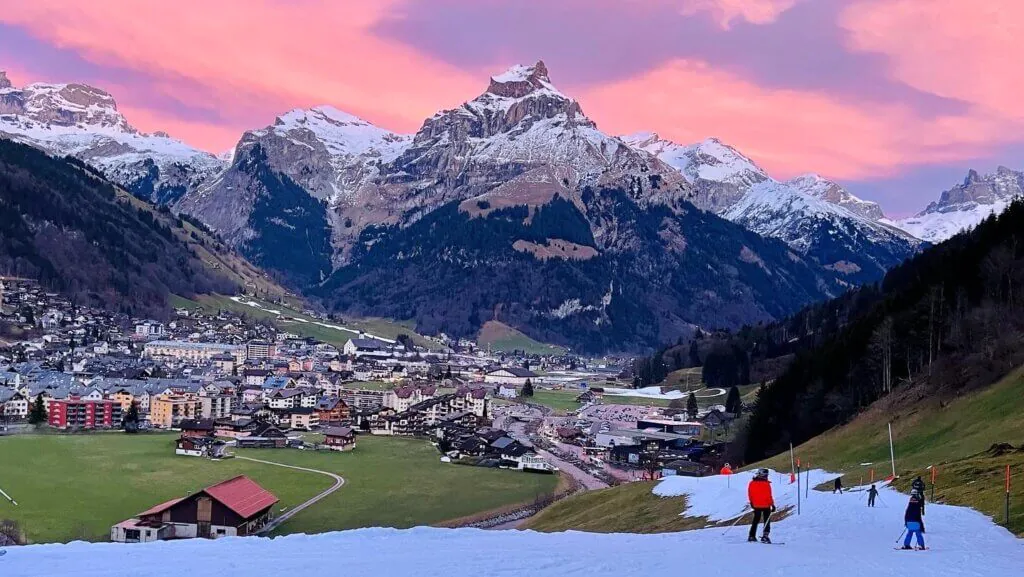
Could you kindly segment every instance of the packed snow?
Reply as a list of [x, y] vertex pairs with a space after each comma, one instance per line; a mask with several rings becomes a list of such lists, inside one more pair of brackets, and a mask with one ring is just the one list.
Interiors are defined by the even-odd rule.
[[[397, 341], [343, 326], [314, 320], [313, 321], [299, 317], [292, 317], [291, 320], [302, 323], [311, 324], [338, 331], [342, 331], [366, 338], [372, 339], [391, 344], [395, 344]], [[282, 311], [275, 309], [265, 307], [259, 302], [238, 296], [232, 296], [231, 300], [274, 315], [283, 315]]]
[[709, 138], [699, 143], [690, 145], [681, 145], [668, 140], [661, 139], [656, 133], [643, 132], [621, 137], [624, 142], [635, 149], [646, 151], [682, 173], [690, 183], [701, 180], [742, 185], [749, 185], [769, 179], [768, 174], [754, 162], [734, 148], [725, 144], [716, 138]]
[[968, 207], [960, 207], [954, 210], [927, 212], [911, 217], [895, 221], [891, 224], [923, 240], [935, 243], [943, 241], [963, 231], [974, 228], [990, 215], [1002, 213], [1010, 204], [1011, 199], [997, 201], [992, 204], [978, 204]]
[[[289, 574], [321, 574], [325, 567], [341, 567], [350, 575], [446, 577], [472, 576], [523, 577], [618, 577], [638, 575], [727, 575], [737, 577], [780, 575], [799, 577], [868, 575], [874, 577], [921, 575], [945, 577], [972, 575], [1018, 575], [1024, 560], [1024, 544], [984, 515], [965, 508], [928, 504], [925, 537], [930, 551], [893, 551], [902, 530], [905, 496], [883, 486], [875, 509], [867, 508], [864, 488], [837, 495], [813, 491], [801, 504], [801, 513], [772, 523], [772, 540], [783, 545], [747, 544], [745, 523], [728, 529], [727, 524], [745, 511], [748, 474], [699, 478], [669, 477], [654, 489], [660, 495], [688, 495], [688, 514], [724, 521], [726, 526], [696, 531], [655, 535], [567, 533], [545, 534], [527, 531], [488, 531], [476, 529], [366, 529], [309, 536], [298, 535], [276, 538], [231, 538], [158, 542], [148, 544], [76, 543], [11, 547], [0, 559], [0, 575], [7, 577], [80, 577], [90, 575], [109, 577], [149, 577], [179, 575], [249, 577], [275, 574], [286, 568]], [[796, 507], [796, 485], [789, 485], [787, 475], [771, 474], [777, 504]], [[810, 475], [812, 485], [831, 480], [835, 475], [813, 470]]]
[[662, 392], [661, 387], [655, 386], [636, 389], [610, 388], [605, 388], [605, 395], [659, 399], [664, 399], [669, 400], [682, 398], [687, 396], [687, 394], [678, 390], [674, 390], [667, 392]]

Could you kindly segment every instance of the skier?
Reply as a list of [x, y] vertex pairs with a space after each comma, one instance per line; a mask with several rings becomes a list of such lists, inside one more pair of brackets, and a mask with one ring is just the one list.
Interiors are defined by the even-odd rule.
[[723, 467], [721, 468], [720, 473], [722, 475], [732, 475], [733, 473], [729, 463], [725, 463]]
[[911, 491], [911, 496], [904, 517], [906, 529], [906, 535], [902, 549], [907, 550], [913, 549], [910, 545], [912, 537], [916, 535], [917, 545], [917, 549], [922, 550], [926, 548], [923, 536], [924, 528], [922, 516], [923, 504], [922, 493], [915, 489]]
[[868, 507], [875, 507], [875, 500], [878, 494], [878, 492], [875, 485], [871, 485], [868, 494]]
[[834, 494], [838, 491], [841, 495], [843, 491], [842, 492], [843, 487], [842, 486], [841, 477], [837, 477], [834, 481], [834, 487], [833, 494]]
[[925, 513], [925, 484], [920, 475], [918, 475], [913, 481], [911, 485], [912, 491], [917, 491], [919, 495], [921, 502], [921, 514], [924, 515]]
[[764, 527], [761, 539], [761, 543], [772, 543], [769, 537], [771, 528], [770, 521], [771, 514], [775, 512], [776, 508], [774, 503], [768, 470], [763, 468], [758, 470], [748, 486], [748, 499], [753, 512], [753, 519], [748, 538], [748, 542], [755, 542], [758, 524], [764, 519]]

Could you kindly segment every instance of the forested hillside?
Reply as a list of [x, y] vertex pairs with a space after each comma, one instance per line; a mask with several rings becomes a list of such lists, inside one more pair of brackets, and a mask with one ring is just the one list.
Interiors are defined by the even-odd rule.
[[882, 397], [914, 386], [924, 394], [946, 398], [962, 396], [967, 391], [989, 385], [1024, 362], [1024, 293], [1024, 203], [1016, 201], [1000, 217], [991, 217], [971, 231], [956, 236], [890, 271], [880, 285], [855, 290], [838, 299], [807, 309], [787, 322], [761, 331], [768, 338], [752, 343], [751, 350], [796, 348], [795, 359], [781, 375], [762, 389], [749, 423], [745, 454], [748, 461], [758, 460], [784, 449], [791, 442], [797, 445], [853, 417], [863, 408]]
[[44, 287], [73, 296], [79, 303], [105, 306], [141, 315], [166, 313], [168, 294], [173, 293], [185, 296], [206, 292], [233, 292], [237, 285], [207, 268], [179, 237], [186, 224], [182, 221], [119, 197], [117, 189], [98, 173], [77, 160], [53, 158], [35, 148], [0, 139], [0, 273], [38, 279]]

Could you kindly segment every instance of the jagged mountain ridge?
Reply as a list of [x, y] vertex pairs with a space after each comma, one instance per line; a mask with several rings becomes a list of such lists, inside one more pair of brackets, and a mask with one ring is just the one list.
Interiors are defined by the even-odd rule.
[[56, 84], [36, 83], [20, 88], [14, 87], [5, 74], [0, 71], [0, 136], [35, 146], [55, 155], [71, 155], [98, 169], [113, 181], [141, 198], [161, 204], [173, 202], [222, 169], [224, 163], [212, 154], [194, 148], [163, 133], [145, 134], [132, 127], [119, 111], [113, 97], [103, 90], [82, 84]]
[[1024, 195], [1024, 173], [1001, 166], [993, 173], [982, 176], [976, 170], [970, 170], [963, 182], [942, 193], [938, 201], [930, 203], [923, 211], [912, 217], [895, 221], [894, 225], [918, 237], [931, 242], [940, 242], [949, 238], [963, 230], [972, 228], [991, 215], [1002, 213], [1014, 199]]
[[787, 182], [778, 181], [741, 152], [717, 139], [709, 139], [695, 145], [685, 146], [660, 138], [653, 132], [623, 137], [633, 147], [654, 154], [681, 172], [693, 186], [695, 193], [691, 200], [699, 207], [709, 210], [760, 234], [782, 240], [801, 254], [842, 275], [853, 285], [880, 279], [887, 269], [901, 262], [918, 251], [922, 243], [905, 232], [877, 219], [882, 213], [877, 204], [861, 200], [835, 183], [815, 175], [806, 175]]

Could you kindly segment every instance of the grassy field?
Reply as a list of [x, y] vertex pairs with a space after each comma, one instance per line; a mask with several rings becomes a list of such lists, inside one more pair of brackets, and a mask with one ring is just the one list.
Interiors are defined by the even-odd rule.
[[[77, 436], [49, 435], [0, 437], [0, 486], [19, 502], [18, 508], [0, 501], [0, 518], [18, 519], [31, 541], [105, 540], [111, 525], [163, 501], [184, 495], [238, 474], [246, 474], [277, 495], [285, 508], [294, 506], [332, 485], [326, 476], [236, 459], [217, 462], [173, 455], [174, 435], [125, 435], [116, 433]], [[350, 453], [307, 452], [295, 450], [238, 450], [238, 455], [335, 472], [346, 478], [345, 487], [278, 528], [277, 533], [314, 532], [370, 526], [406, 527], [439, 522], [534, 499], [553, 490], [558, 478], [507, 471], [474, 468], [441, 463], [436, 450], [423, 440], [359, 437], [357, 450]]]
[[514, 328], [497, 321], [488, 321], [482, 326], [477, 339], [479, 347], [496, 351], [512, 352], [518, 350], [523, 351], [528, 354], [549, 355], [563, 355], [569, 351], [563, 347], [542, 343], [531, 338]]
[[[303, 337], [310, 337], [340, 347], [350, 339], [358, 336], [357, 333], [321, 326], [313, 323], [316, 319], [284, 306], [246, 297], [245, 300], [254, 300], [266, 308], [280, 311], [289, 317], [302, 319], [312, 322], [289, 321], [279, 320], [276, 315], [256, 307], [234, 301], [230, 297], [222, 295], [200, 295], [196, 300], [203, 306], [212, 310], [224, 309], [258, 319], [270, 319], [280, 329], [295, 333]], [[416, 344], [432, 350], [440, 348], [438, 344], [428, 340], [413, 331], [412, 323], [373, 318], [361, 319], [345, 318], [344, 323], [332, 323], [327, 320], [327, 324], [338, 324], [356, 330], [360, 330], [383, 338], [394, 339], [400, 334], [408, 334]]]
[[662, 533], [701, 528], [706, 526], [706, 518], [692, 518], [679, 516], [685, 508], [685, 497], [660, 497], [652, 494], [653, 482], [636, 482], [612, 488], [588, 492], [557, 502], [526, 521], [522, 528], [545, 532], [573, 530], [601, 533], [628, 532], [635, 533]]
[[579, 393], [567, 391], [549, 390], [539, 389], [535, 389], [534, 396], [523, 400], [546, 406], [560, 412], [564, 413], [576, 410], [582, 406], [575, 400]]
[[[915, 474], [930, 479], [929, 466], [937, 466], [936, 499], [950, 503], [971, 506], [1003, 522], [1004, 470], [1010, 464], [1018, 478], [1011, 488], [1011, 529], [1018, 534], [1024, 534], [1024, 479], [1020, 475], [1024, 462], [1024, 452], [1018, 450], [1005, 453], [988, 451], [993, 444], [1008, 443], [1020, 448], [1024, 442], [1024, 371], [1018, 370], [989, 388], [944, 403], [928, 398], [903, 400], [898, 410], [876, 405], [848, 424], [820, 436], [797, 448], [797, 455], [811, 466], [846, 472], [848, 485], [870, 478], [872, 468], [877, 479], [891, 474], [889, 454], [887, 423], [892, 422], [897, 472], [901, 477], [896, 486], [905, 489]], [[770, 466], [789, 470], [788, 456], [781, 455], [768, 461]]]

